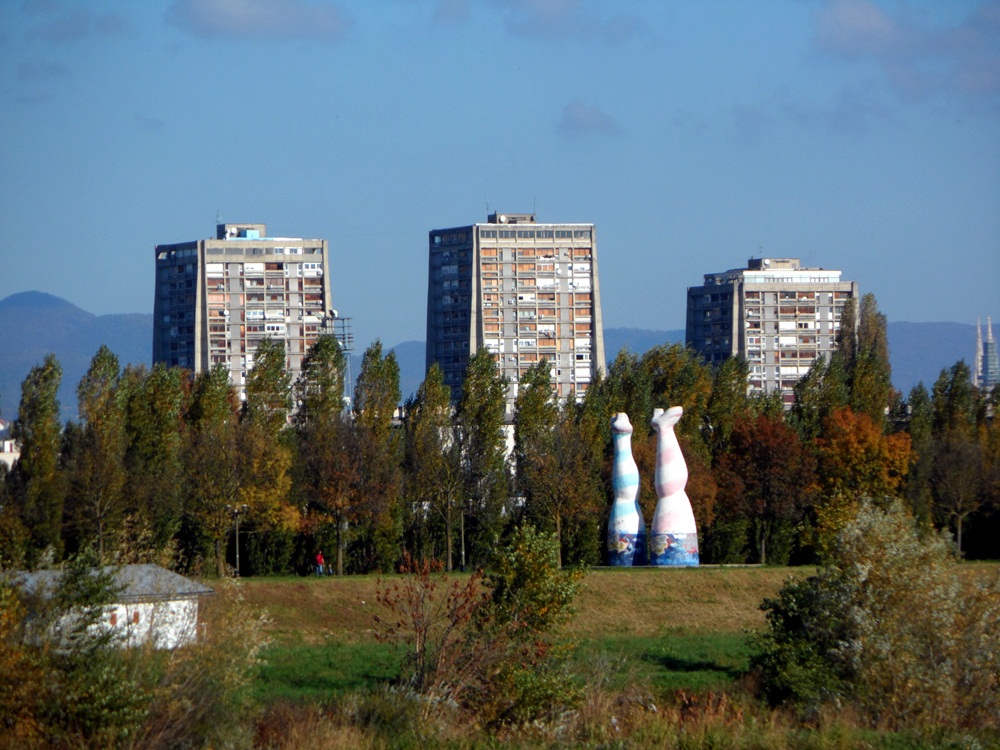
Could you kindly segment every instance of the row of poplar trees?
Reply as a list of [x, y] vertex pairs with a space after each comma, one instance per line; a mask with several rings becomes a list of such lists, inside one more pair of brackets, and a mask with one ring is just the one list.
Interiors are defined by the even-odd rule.
[[256, 352], [241, 405], [222, 367], [199, 375], [166, 366], [120, 368], [116, 355], [102, 346], [77, 388], [79, 420], [59, 423], [60, 365], [52, 355], [26, 376], [14, 429], [22, 454], [11, 471], [0, 474], [0, 566], [49, 565], [86, 546], [107, 562], [158, 561], [180, 569], [227, 574], [239, 553], [243, 575], [306, 572], [319, 549], [339, 574], [391, 570], [407, 554], [440, 560], [447, 569], [485, 566], [517, 526], [527, 523], [556, 534], [564, 564], [601, 564], [611, 492], [611, 415], [624, 410], [634, 424], [633, 450], [643, 479], [639, 498], [648, 522], [654, 506], [655, 435], [648, 427], [654, 407], [684, 406], [678, 432], [690, 473], [687, 489], [699, 525], [702, 562], [809, 562], [823, 557], [826, 542], [851, 517], [861, 497], [900, 497], [924, 525], [951, 528], [958, 548], [979, 557], [996, 557], [1000, 514], [1000, 437], [992, 417], [998, 394], [975, 390], [963, 361], [942, 372], [930, 391], [918, 384], [905, 399], [891, 387], [885, 318], [870, 294], [845, 312], [839, 348], [829, 360], [817, 362], [796, 388], [796, 403], [787, 411], [777, 396], [747, 397], [747, 364], [734, 357], [713, 370], [681, 345], [660, 345], [640, 356], [623, 349], [581, 397], [555, 402], [545, 361], [521, 376], [515, 407], [513, 452], [505, 444], [506, 381], [485, 349], [472, 357], [457, 405], [435, 365], [400, 413], [399, 366], [377, 341], [364, 354], [350, 409], [343, 402], [345, 359], [334, 337], [321, 337], [304, 359], [300, 378], [290, 381], [281, 342], [263, 341]]

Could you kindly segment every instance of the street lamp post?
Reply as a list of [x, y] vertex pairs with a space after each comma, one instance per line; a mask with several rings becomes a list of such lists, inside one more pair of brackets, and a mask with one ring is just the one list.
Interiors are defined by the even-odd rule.
[[245, 514], [248, 510], [248, 505], [244, 504], [234, 506], [225, 506], [233, 518], [235, 525], [235, 568], [236, 576], [240, 577], [239, 546], [239, 519], [240, 515]]

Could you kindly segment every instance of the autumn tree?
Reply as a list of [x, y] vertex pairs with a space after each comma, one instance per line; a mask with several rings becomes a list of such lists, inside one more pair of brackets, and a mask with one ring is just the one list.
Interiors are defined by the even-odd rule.
[[774, 550], [773, 558], [786, 563], [792, 544], [792, 527], [799, 520], [815, 488], [814, 462], [810, 453], [804, 448], [795, 431], [780, 418], [762, 415], [752, 418], [739, 419], [734, 425], [727, 452], [720, 457], [722, 468], [739, 478], [735, 492], [728, 500], [751, 524], [760, 564], [768, 562], [768, 546]]
[[298, 528], [299, 513], [290, 496], [293, 455], [290, 436], [287, 431], [289, 409], [292, 405], [291, 380], [288, 373], [284, 342], [265, 338], [257, 345], [246, 383], [246, 397], [237, 431], [239, 498], [234, 512], [242, 512], [245, 505], [249, 529], [257, 545]]
[[482, 347], [469, 361], [456, 416], [459, 445], [461, 449], [466, 507], [461, 518], [462, 523], [461, 564], [465, 568], [467, 547], [476, 565], [485, 562], [498, 547], [507, 511], [509, 480], [506, 463], [506, 442], [505, 423], [507, 380], [498, 370], [493, 354]]
[[879, 427], [867, 414], [856, 413], [848, 407], [835, 410], [824, 422], [823, 435], [816, 442], [822, 500], [817, 506], [819, 541], [821, 549], [856, 511], [858, 501], [863, 497], [898, 497], [913, 460], [913, 454], [909, 435], [904, 432], [886, 436]]
[[21, 521], [29, 533], [28, 564], [34, 564], [46, 548], [51, 548], [58, 557], [62, 549], [61, 531], [65, 489], [65, 477], [60, 465], [60, 432], [58, 391], [62, 374], [61, 366], [54, 355], [48, 354], [41, 365], [33, 367], [23, 382], [18, 415], [13, 425], [12, 436], [20, 445], [20, 457], [14, 465], [9, 481]]

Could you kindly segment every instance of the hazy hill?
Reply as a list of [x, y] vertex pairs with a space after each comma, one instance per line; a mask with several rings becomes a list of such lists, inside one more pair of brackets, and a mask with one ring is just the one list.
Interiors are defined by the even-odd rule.
[[[0, 342], [0, 416], [11, 421], [17, 415], [21, 383], [32, 367], [40, 363], [48, 352], [55, 353], [63, 368], [63, 382], [59, 395], [64, 419], [76, 418], [76, 387], [101, 344], [106, 344], [118, 357], [121, 364], [150, 364], [152, 344], [152, 314], [93, 315], [60, 298], [40, 292], [23, 292], [0, 300], [0, 313], [4, 334]], [[929, 390], [941, 371], [963, 358], [971, 366], [975, 344], [975, 326], [970, 324], [889, 322], [888, 331], [895, 386], [905, 394], [921, 380]], [[683, 342], [685, 331], [629, 328], [605, 328], [605, 354], [610, 361], [624, 347], [640, 355], [655, 345]], [[391, 347], [401, 367], [401, 392], [404, 400], [415, 393], [424, 375], [424, 342], [406, 341]], [[357, 378], [362, 351], [356, 351], [351, 359], [352, 377]]]
[[4, 333], [0, 346], [0, 415], [9, 420], [16, 418], [20, 397], [21, 383], [33, 367], [41, 363], [47, 354], [54, 353], [62, 366], [63, 376], [59, 396], [64, 420], [76, 417], [77, 408], [76, 387], [88, 369], [91, 359], [103, 343], [118, 356], [120, 364], [150, 364], [152, 349], [152, 314], [122, 314], [95, 316], [60, 298], [45, 293], [32, 291], [12, 295], [0, 301], [0, 319]]

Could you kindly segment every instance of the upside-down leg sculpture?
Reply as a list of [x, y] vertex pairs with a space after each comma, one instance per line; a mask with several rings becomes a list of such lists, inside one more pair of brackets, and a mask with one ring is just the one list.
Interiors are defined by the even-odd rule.
[[658, 500], [650, 530], [650, 564], [656, 566], [691, 566], [700, 564], [696, 524], [690, 502], [684, 490], [688, 476], [687, 467], [673, 428], [683, 413], [682, 407], [678, 406], [666, 410], [656, 409], [651, 424], [658, 434], [655, 476], [655, 488]]
[[614, 497], [608, 526], [607, 549], [609, 566], [631, 566], [634, 560], [639, 529], [644, 524], [638, 511], [639, 471], [631, 451], [631, 439], [633, 428], [626, 413], [618, 413], [613, 418], [611, 424], [614, 444], [614, 460], [612, 474], [612, 482]]

